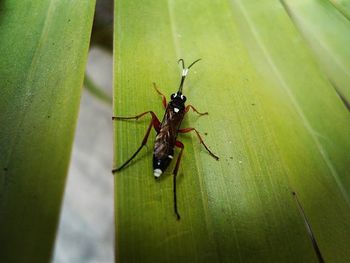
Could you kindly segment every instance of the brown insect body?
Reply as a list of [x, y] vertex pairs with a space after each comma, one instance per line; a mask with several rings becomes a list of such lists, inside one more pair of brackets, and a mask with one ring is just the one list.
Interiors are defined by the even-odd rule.
[[153, 157], [153, 162], [154, 174], [157, 178], [164, 172], [169, 165], [174, 155], [174, 151], [176, 140], [181, 123], [185, 115], [185, 105], [186, 97], [179, 92], [172, 95], [171, 100], [168, 104], [165, 113], [155, 140], [154, 150]]
[[159, 178], [169, 165], [173, 159], [175, 146], [179, 148], [180, 152], [177, 158], [173, 174], [174, 211], [178, 220], [180, 216], [177, 209], [176, 186], [176, 178], [180, 164], [182, 154], [184, 149], [184, 145], [177, 138], [178, 133], [187, 133], [193, 131], [195, 132], [200, 142], [205, 148], [211, 156], [217, 160], [219, 159], [216, 155], [211, 152], [204, 142], [199, 133], [195, 128], [186, 128], [180, 129], [181, 123], [189, 109], [191, 109], [201, 116], [209, 114], [207, 112], [203, 113], [197, 111], [192, 105], [188, 105], [185, 107], [186, 98], [182, 93], [183, 84], [189, 70], [199, 59], [195, 61], [187, 68], [185, 67], [183, 59], [180, 59], [183, 68], [181, 81], [178, 91], [170, 96], [170, 102], [167, 104], [165, 96], [159, 91], [154, 82], [154, 87], [158, 94], [162, 96], [163, 100], [163, 105], [166, 110], [162, 122], [159, 121], [159, 120], [153, 111], [147, 111], [135, 116], [127, 117], [116, 116], [111, 118], [114, 120], [129, 120], [134, 119], [136, 120], [148, 114], [152, 115], [152, 118], [145, 135], [140, 146], [132, 156], [119, 167], [112, 170], [113, 173], [119, 172], [131, 162], [146, 144], [152, 128], [153, 127], [157, 133], [155, 141], [153, 156], [153, 165], [155, 178]]

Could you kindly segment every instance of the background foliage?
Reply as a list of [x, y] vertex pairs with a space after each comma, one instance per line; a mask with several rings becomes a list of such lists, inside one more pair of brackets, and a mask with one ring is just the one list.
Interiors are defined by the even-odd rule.
[[[177, 222], [173, 213], [171, 166], [159, 182], [154, 182], [151, 165], [152, 137], [148, 146], [128, 168], [115, 176], [116, 238], [116, 258], [123, 262], [234, 262], [346, 262], [349, 257], [350, 234], [349, 189], [350, 136], [349, 98], [350, 69], [349, 60], [349, 2], [344, 0], [311, 0], [299, 1], [207, 0], [192, 2], [182, 0], [152, 1], [117, 0], [115, 4], [114, 33], [114, 115], [134, 115], [152, 108], [161, 120], [163, 112], [159, 98], [152, 88], [152, 82], [156, 82], [164, 93], [169, 95], [177, 89], [180, 73], [176, 60], [183, 57], [188, 64], [198, 58], [204, 59], [191, 70], [184, 89], [189, 102], [202, 111], [209, 111], [210, 115], [199, 118], [193, 113], [188, 114], [182, 126], [197, 127], [211, 149], [220, 156], [220, 161], [213, 160], [198, 142], [196, 136], [188, 134], [179, 138], [186, 145], [178, 182], [178, 203], [182, 219]], [[81, 92], [95, 1], [69, 1], [45, 0], [25, 1], [5, 0], [0, 3], [0, 77], [0, 122], [2, 126], [0, 133], [0, 253], [4, 262], [19, 262], [27, 260], [42, 262], [49, 261], [54, 240]], [[136, 122], [115, 122], [115, 167], [129, 157], [140, 144], [149, 120], [145, 118]], [[96, 16], [94, 42], [110, 49], [110, 16]], [[86, 77], [90, 91], [107, 103], [111, 101]], [[100, 13], [108, 12], [108, 5], [105, 1]]]
[[46, 262], [50, 259], [56, 232], [60, 207], [78, 110], [94, 10], [94, 1], [38, 0], [24, 1], [6, 0], [0, 2], [0, 77], [0, 120], [1, 126], [0, 141], [0, 253], [2, 262]]

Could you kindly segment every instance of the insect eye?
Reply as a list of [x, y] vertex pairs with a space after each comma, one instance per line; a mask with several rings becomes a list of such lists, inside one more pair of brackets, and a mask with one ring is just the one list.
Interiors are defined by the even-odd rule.
[[186, 97], [183, 95], [181, 95], [181, 99], [184, 101], [186, 101]]
[[175, 92], [174, 94], [172, 94], [170, 98], [171, 98], [171, 100], [175, 98], [176, 96]]

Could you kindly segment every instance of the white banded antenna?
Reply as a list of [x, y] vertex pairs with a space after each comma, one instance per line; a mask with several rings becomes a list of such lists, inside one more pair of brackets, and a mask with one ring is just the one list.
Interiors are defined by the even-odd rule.
[[183, 68], [182, 72], [182, 76], [178, 92], [180, 95], [182, 92], [183, 84], [186, 77], [188, 73], [188, 70], [197, 62], [201, 60], [202, 59], [198, 59], [191, 63], [189, 67], [187, 68], [186, 69], [184, 61], [183, 59], [179, 59], [178, 63], [181, 62], [182, 64], [182, 68]]
[[183, 68], [182, 75], [183, 76], [187, 76], [188, 72], [188, 68], [184, 69]]

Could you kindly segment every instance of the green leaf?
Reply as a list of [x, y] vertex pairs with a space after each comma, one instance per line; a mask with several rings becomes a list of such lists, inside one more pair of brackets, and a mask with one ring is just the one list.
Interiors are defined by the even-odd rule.
[[[329, 1], [303, 0], [283, 0], [284, 3], [291, 17], [310, 45], [322, 67], [333, 85], [346, 104], [350, 107], [350, 51], [349, 47], [350, 39], [350, 20], [337, 10]], [[336, 6], [341, 4], [335, 4]]]
[[102, 88], [95, 84], [95, 82], [91, 79], [87, 73], [85, 75], [84, 81], [84, 85], [88, 92], [96, 98], [97, 98], [105, 103], [109, 105], [112, 105], [112, 97], [104, 92], [102, 89]]
[[350, 20], [350, 2], [347, 0], [328, 0], [342, 13], [343, 13], [344, 16], [347, 17], [348, 20]]
[[[177, 221], [173, 211], [172, 163], [160, 181], [155, 181], [152, 167], [153, 131], [147, 145], [128, 167], [115, 175], [116, 237], [117, 260], [121, 262], [318, 262], [317, 255], [305, 220], [309, 223], [321, 255], [326, 262], [346, 262], [350, 256], [350, 219], [349, 202], [350, 116], [337, 94], [315, 62], [313, 56], [280, 1], [224, 0], [183, 1], [134, 1], [118, 0], [115, 6], [114, 115], [131, 116], [153, 109], [161, 120], [164, 110], [159, 96], [153, 91], [152, 82], [156, 82], [167, 97], [177, 89], [180, 79], [180, 67], [175, 62], [182, 57], [188, 64], [199, 58], [204, 59], [191, 69], [184, 88], [188, 103], [193, 105], [200, 111], [208, 111], [210, 115], [199, 118], [190, 111], [182, 126], [197, 128], [212, 151], [220, 156], [220, 161], [215, 161], [199, 143], [195, 134], [178, 136], [185, 146], [178, 178], [178, 203], [181, 220]], [[119, 121], [115, 123], [115, 167], [119, 166], [132, 155], [140, 145], [150, 120], [150, 116], [136, 121]]]
[[6, 0], [0, 3], [1, 26], [0, 31], [0, 73], [1, 79], [0, 86], [0, 181], [0, 253], [2, 262], [49, 262], [55, 237], [59, 213], [70, 156], [86, 62], [95, 1], [41, 0], [24, 1]]

